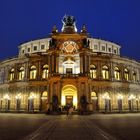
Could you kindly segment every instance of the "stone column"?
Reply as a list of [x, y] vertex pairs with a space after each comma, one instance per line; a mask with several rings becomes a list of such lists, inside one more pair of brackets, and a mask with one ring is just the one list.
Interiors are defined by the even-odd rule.
[[111, 62], [110, 69], [110, 78], [108, 79], [111, 79], [112, 82], [114, 79], [114, 71], [113, 62]]
[[51, 59], [51, 63], [52, 73], [54, 73], [54, 67], [55, 63], [54, 60], [55, 60], [54, 56], [55, 58], [54, 54], [52, 54]]
[[87, 57], [85, 53], [84, 56], [84, 66], [83, 64], [84, 73], [87, 73]]
[[41, 80], [42, 76], [42, 71], [41, 62], [39, 60], [38, 65], [38, 80]]
[[97, 68], [98, 67], [97, 75], [97, 79], [101, 80], [102, 78], [102, 69], [101, 62], [99, 60], [97, 66], [98, 64]]
[[29, 79], [29, 75], [30, 77], [29, 72], [29, 68], [30, 70], [29, 66], [29, 62], [28, 61], [25, 65], [25, 81], [28, 81]]
[[51, 63], [51, 54], [48, 55], [48, 59], [49, 71], [50, 75], [52, 71], [51, 68], [52, 68]]
[[19, 72], [18, 73], [18, 68], [17, 64], [15, 64], [14, 69], [14, 81], [17, 81], [18, 80], [18, 76]]

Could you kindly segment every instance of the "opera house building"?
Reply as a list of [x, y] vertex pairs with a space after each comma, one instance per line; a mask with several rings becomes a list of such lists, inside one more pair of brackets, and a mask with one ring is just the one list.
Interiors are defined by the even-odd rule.
[[80, 32], [77, 31], [75, 19], [73, 16], [64, 16], [62, 20], [63, 25], [61, 31], [57, 30], [56, 26], [54, 26], [50, 35], [46, 38], [34, 40], [24, 43], [19, 46], [19, 53], [17, 57], [7, 59], [0, 62], [0, 112], [46, 112], [47, 110], [54, 111], [62, 111], [69, 107], [73, 107], [75, 111], [104, 112], [135, 112], [140, 111], [140, 63], [134, 60], [120, 56], [120, 52], [121, 46], [112, 42], [95, 38], [91, 38], [86, 29], [84, 24]]

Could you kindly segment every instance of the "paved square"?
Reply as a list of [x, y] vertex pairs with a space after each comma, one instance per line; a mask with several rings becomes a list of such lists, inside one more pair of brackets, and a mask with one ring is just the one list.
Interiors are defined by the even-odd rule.
[[2, 113], [1, 115], [0, 113], [0, 140], [139, 140], [140, 138], [139, 129], [140, 131], [140, 114], [113, 114], [109, 115], [105, 114], [95, 114], [88, 116], [84, 116], [72, 115], [68, 116], [64, 115], [54, 116], [47, 116], [43, 114], [6, 114]]

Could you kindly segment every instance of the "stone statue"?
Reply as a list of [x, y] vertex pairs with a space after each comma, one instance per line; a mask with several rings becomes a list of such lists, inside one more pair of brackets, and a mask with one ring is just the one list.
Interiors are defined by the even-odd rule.
[[74, 26], [75, 22], [75, 18], [74, 17], [69, 15], [65, 15], [62, 20], [63, 25], [68, 26]]
[[74, 33], [72, 32], [77, 32], [76, 23], [76, 21], [74, 17], [69, 15], [65, 15], [62, 20], [63, 25], [61, 30], [63, 31], [61, 32]]

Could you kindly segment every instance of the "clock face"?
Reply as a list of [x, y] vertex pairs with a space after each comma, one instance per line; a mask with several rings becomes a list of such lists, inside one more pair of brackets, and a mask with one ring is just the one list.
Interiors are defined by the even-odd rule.
[[67, 41], [63, 43], [62, 51], [68, 53], [73, 53], [77, 52], [78, 46], [75, 42], [71, 41]]

